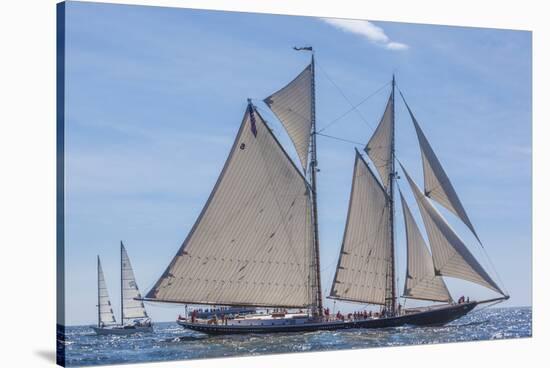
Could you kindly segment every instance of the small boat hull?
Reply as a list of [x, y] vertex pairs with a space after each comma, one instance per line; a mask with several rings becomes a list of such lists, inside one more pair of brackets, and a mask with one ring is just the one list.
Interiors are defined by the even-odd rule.
[[139, 333], [153, 333], [153, 326], [138, 326], [130, 328], [124, 328], [120, 326], [99, 328], [101, 327], [92, 326], [92, 328], [97, 335], [129, 335]]
[[397, 327], [406, 325], [421, 326], [433, 326], [444, 325], [465, 315], [477, 306], [478, 302], [469, 302], [471, 303], [456, 304], [434, 309], [426, 310], [394, 317], [382, 318], [374, 318], [362, 320], [342, 321], [314, 321], [302, 324], [248, 325], [230, 325], [197, 323], [193, 323], [188, 321], [178, 320], [177, 323], [182, 327], [208, 334], [232, 334], [255, 333], [274, 333], [297, 332], [307, 332], [323, 330], [333, 330], [363, 328], [380, 328]]

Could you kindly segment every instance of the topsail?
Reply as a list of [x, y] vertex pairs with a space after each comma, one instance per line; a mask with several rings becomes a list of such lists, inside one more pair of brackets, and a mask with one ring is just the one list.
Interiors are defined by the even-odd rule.
[[287, 85], [278, 91], [263, 100], [282, 123], [290, 137], [298, 154], [301, 163], [304, 170], [306, 169], [307, 165], [312, 123], [312, 86], [313, 80], [312, 65], [310, 64], [292, 81]]
[[313, 242], [310, 193], [305, 179], [281, 146], [257, 111], [249, 105], [230, 153], [220, 176], [204, 208], [183, 244], [162, 276], [148, 293], [146, 299], [159, 301], [198, 304], [303, 307], [313, 305], [310, 284], [314, 276], [312, 268]]
[[331, 298], [358, 302], [384, 305], [386, 296], [387, 284], [390, 278], [391, 244], [389, 225], [390, 217], [389, 197], [386, 192], [360, 154], [356, 151], [355, 164], [352, 187], [344, 236], [337, 268], [330, 295]]
[[392, 155], [391, 151], [394, 131], [393, 127], [394, 111], [394, 96], [392, 92], [387, 103], [384, 113], [380, 122], [374, 133], [366, 146], [366, 151], [369, 157], [375, 165], [385, 187], [388, 187], [390, 179], [390, 173], [392, 169]]
[[424, 191], [426, 196], [433, 199], [452, 212], [460, 218], [468, 227], [480, 242], [479, 238], [456, 192], [442, 166], [408, 105], [402, 96], [415, 128], [419, 142], [422, 156], [424, 176]]
[[122, 299], [121, 305], [122, 311], [122, 323], [124, 324], [125, 320], [141, 318], [148, 318], [148, 316], [142, 300], [135, 300], [142, 298], [137, 285], [132, 267], [124, 245], [121, 243], [121, 277]]
[[107, 287], [104, 276], [100, 260], [98, 255], [97, 263], [98, 279], [98, 309], [99, 325], [112, 325], [116, 324], [115, 318], [109, 297]]
[[450, 276], [473, 282], [486, 287], [504, 295], [502, 291], [477, 261], [467, 248], [463, 242], [428, 199], [420, 190], [416, 184], [408, 174], [405, 169], [401, 166], [404, 173], [412, 189], [417, 202], [419, 205], [421, 212], [431, 245], [436, 275]]

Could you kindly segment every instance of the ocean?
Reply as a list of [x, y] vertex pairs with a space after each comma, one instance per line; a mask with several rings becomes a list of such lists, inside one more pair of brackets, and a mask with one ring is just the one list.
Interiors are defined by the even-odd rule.
[[89, 326], [67, 326], [65, 332], [65, 362], [67, 366], [87, 366], [107, 364], [147, 362], [268, 354], [295, 352], [305, 352], [407, 345], [432, 344], [467, 341], [531, 337], [532, 331], [531, 307], [520, 308], [488, 308], [475, 311], [454, 322], [442, 327], [405, 327], [381, 329], [363, 329], [263, 335], [259, 334], [216, 336], [211, 337], [200, 333], [183, 329], [174, 322], [155, 323], [155, 333], [124, 336], [97, 336]]

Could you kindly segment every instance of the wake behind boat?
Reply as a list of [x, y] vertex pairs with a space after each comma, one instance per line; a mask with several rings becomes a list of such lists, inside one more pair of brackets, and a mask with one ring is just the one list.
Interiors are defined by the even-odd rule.
[[[211, 334], [291, 332], [356, 328], [379, 328], [409, 325], [443, 325], [464, 316], [480, 304], [507, 300], [508, 296], [485, 270], [434, 205], [434, 201], [446, 208], [464, 223], [480, 243], [479, 238], [450, 181], [401, 93], [415, 128], [420, 146], [424, 172], [424, 191], [420, 189], [401, 165], [419, 208], [429, 241], [428, 247], [400, 189], [407, 239], [407, 266], [403, 298], [445, 303], [418, 309], [402, 309], [397, 296], [395, 257], [395, 187], [398, 177], [395, 165], [395, 77], [391, 82], [391, 92], [379, 125], [364, 149], [377, 174], [357, 149], [346, 224], [337, 267], [328, 299], [380, 306], [380, 313], [344, 318], [332, 315], [323, 306], [320, 272], [317, 197], [317, 157], [315, 111], [315, 62], [312, 54], [311, 62], [293, 81], [263, 101], [283, 125], [295, 147], [301, 168], [294, 163], [250, 100], [229, 156], [206, 204], [183, 244], [163, 274], [143, 300], [183, 304], [277, 308], [278, 312], [242, 316], [204, 319], [194, 316], [177, 320], [183, 327]], [[481, 285], [499, 295], [482, 301], [470, 301], [462, 298], [456, 304], [447, 288], [444, 277], [453, 277]], [[311, 47], [295, 49], [313, 51]]]
[[99, 335], [126, 335], [136, 333], [148, 333], [153, 332], [153, 328], [142, 301], [138, 300], [141, 296], [138, 288], [130, 261], [122, 241], [120, 245], [121, 257], [121, 325], [117, 324], [111, 304], [100, 260], [98, 255], [98, 326], [91, 326], [95, 333]]

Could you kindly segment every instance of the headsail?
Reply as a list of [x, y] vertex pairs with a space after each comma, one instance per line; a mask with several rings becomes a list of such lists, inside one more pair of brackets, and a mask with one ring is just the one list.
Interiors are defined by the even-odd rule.
[[435, 274], [432, 257], [409, 208], [401, 192], [400, 193], [401, 201], [404, 215], [407, 246], [407, 267], [405, 283], [404, 296], [409, 298], [445, 302], [451, 302], [452, 298], [448, 290], [442, 277]]
[[392, 144], [394, 131], [393, 127], [394, 101], [394, 94], [392, 92], [389, 98], [383, 115], [379, 124], [371, 138], [367, 144], [365, 150], [377, 169], [384, 185], [387, 188], [389, 184], [390, 178], [392, 154]]
[[121, 241], [121, 277], [122, 299], [121, 305], [122, 311], [122, 323], [124, 324], [125, 320], [131, 320], [141, 318], [148, 318], [148, 316], [143, 303], [141, 300], [135, 300], [142, 298], [138, 288], [130, 261], [123, 243]]
[[100, 260], [98, 255], [98, 265], [97, 263], [98, 271], [98, 313], [99, 325], [112, 325], [116, 324], [115, 318], [109, 297], [107, 287], [104, 276]]
[[386, 288], [388, 280], [388, 272], [391, 272], [390, 262], [391, 244], [389, 223], [390, 219], [390, 211], [388, 195], [360, 154], [356, 150], [354, 173], [345, 232], [337, 268], [329, 298], [384, 305], [386, 301]]
[[431, 246], [436, 275], [450, 276], [473, 282], [486, 287], [504, 295], [502, 291], [477, 261], [467, 248], [463, 242], [425, 195], [420, 190], [416, 184], [408, 174], [402, 165], [401, 167], [412, 189], [417, 202], [420, 208]]
[[312, 123], [312, 83], [313, 79], [312, 65], [310, 64], [292, 81], [287, 85], [275, 93], [264, 99], [264, 101], [282, 123], [290, 137], [294, 145], [303, 168], [306, 169], [308, 160], [308, 152], [310, 140]]
[[411, 110], [404, 98], [401, 94], [413, 122], [418, 138], [422, 156], [424, 177], [424, 192], [426, 196], [436, 201], [459, 217], [472, 232], [479, 241], [480, 240], [456, 192], [442, 166], [434, 152]]
[[306, 180], [280, 145], [258, 112], [249, 105], [237, 136], [222, 172], [202, 212], [183, 244], [162, 276], [148, 293], [146, 299], [159, 301], [197, 304], [305, 307], [312, 305], [310, 282], [314, 276], [312, 268], [313, 244], [311, 217], [311, 203]]

